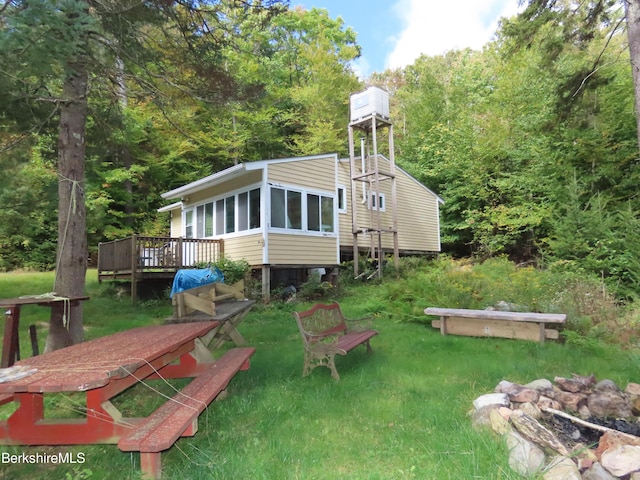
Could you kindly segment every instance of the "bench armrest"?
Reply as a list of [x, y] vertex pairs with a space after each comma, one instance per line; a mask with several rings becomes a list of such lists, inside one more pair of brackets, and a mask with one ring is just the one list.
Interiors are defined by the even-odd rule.
[[313, 355], [326, 355], [332, 352], [336, 352], [338, 343], [343, 334], [335, 334], [309, 335], [305, 343], [304, 347], [308, 352], [312, 352]]
[[372, 315], [358, 319], [350, 319], [344, 318], [348, 333], [349, 332], [361, 332], [372, 329], [373, 319]]
[[341, 335], [340, 333], [324, 333], [316, 334], [309, 332], [303, 329], [302, 332], [305, 336], [310, 344], [321, 343], [319, 342], [326, 343], [334, 343], [338, 340]]

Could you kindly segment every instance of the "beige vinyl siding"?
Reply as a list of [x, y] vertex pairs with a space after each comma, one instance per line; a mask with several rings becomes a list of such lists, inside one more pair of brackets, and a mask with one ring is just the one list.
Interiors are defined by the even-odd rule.
[[[439, 237], [439, 209], [437, 196], [422, 186], [405, 172], [396, 167], [396, 191], [398, 242], [400, 251], [420, 251], [431, 252], [440, 250]], [[351, 203], [351, 186], [349, 161], [341, 161], [338, 167], [338, 183], [344, 185], [347, 189], [347, 212], [339, 214], [340, 245], [345, 246], [353, 246]], [[356, 210], [358, 214], [357, 220], [359, 228], [378, 228], [377, 211], [367, 208], [367, 203], [362, 203], [362, 182], [354, 182], [356, 186]], [[385, 211], [380, 213], [380, 225], [383, 229], [392, 227], [393, 223], [391, 186], [392, 180], [379, 180], [379, 193], [385, 194]], [[383, 248], [393, 249], [393, 233], [383, 233], [382, 238]], [[359, 243], [364, 249], [371, 243], [371, 235], [359, 235], [358, 239]], [[380, 172], [389, 171], [389, 162], [385, 159], [381, 159], [379, 164]], [[377, 235], [374, 235], [374, 240], [377, 245]]]
[[396, 182], [397, 193], [398, 239], [400, 250], [425, 251], [435, 252], [440, 250], [439, 235], [439, 210], [437, 197], [432, 193], [424, 189], [402, 171], [397, 171]]
[[193, 204], [217, 197], [223, 197], [226, 193], [231, 192], [251, 186], [261, 182], [262, 177], [262, 173], [261, 169], [256, 171], [251, 171], [239, 178], [235, 178], [230, 180], [188, 196], [188, 203], [184, 201], [184, 207], [187, 207]]
[[282, 234], [271, 233], [268, 238], [269, 256], [267, 263], [273, 265], [334, 265], [338, 263], [337, 252], [337, 238], [333, 237], [313, 236]]
[[180, 237], [182, 236], [182, 232], [181, 228], [182, 224], [182, 213], [180, 209], [175, 209], [170, 212], [171, 217], [170, 224], [170, 236], [174, 238]]
[[270, 164], [267, 169], [268, 173], [268, 181], [272, 183], [287, 185], [293, 185], [310, 189], [322, 191], [335, 192], [335, 157], [330, 156], [317, 159], [290, 161]]
[[264, 242], [262, 233], [245, 235], [224, 239], [224, 254], [227, 259], [236, 260], [244, 259], [252, 266], [263, 265], [263, 254]]

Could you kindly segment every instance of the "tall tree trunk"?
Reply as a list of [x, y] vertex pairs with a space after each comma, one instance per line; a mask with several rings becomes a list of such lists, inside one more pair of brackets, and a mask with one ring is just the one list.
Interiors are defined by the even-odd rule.
[[[84, 63], [80, 62], [71, 65], [63, 88], [64, 97], [61, 103], [58, 146], [58, 238], [56, 275], [54, 289], [57, 294], [66, 297], [76, 297], [84, 294], [87, 259], [86, 214], [84, 183], [85, 149], [85, 129], [87, 113], [88, 74]], [[45, 352], [83, 341], [82, 305], [64, 310], [58, 314], [53, 313], [50, 322], [50, 328], [45, 347]]]
[[624, 0], [630, 56], [633, 77], [635, 97], [635, 107], [637, 128], [638, 144], [640, 147], [640, 0]]

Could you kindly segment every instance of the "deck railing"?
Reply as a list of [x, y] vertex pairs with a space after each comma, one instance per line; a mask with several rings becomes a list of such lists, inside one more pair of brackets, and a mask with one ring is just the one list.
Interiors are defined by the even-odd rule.
[[194, 268], [200, 263], [214, 263], [224, 255], [224, 240], [157, 237], [134, 235], [123, 239], [100, 243], [98, 247], [98, 271], [99, 275], [130, 273], [130, 274], [158, 271], [173, 271], [185, 268]]

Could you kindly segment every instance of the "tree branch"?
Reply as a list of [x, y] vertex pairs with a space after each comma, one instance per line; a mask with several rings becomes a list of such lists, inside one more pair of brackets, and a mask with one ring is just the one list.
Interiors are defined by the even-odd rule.
[[6, 143], [0, 145], [0, 152], [6, 152], [10, 150], [18, 145], [25, 140], [34, 133], [39, 133], [42, 128], [49, 122], [58, 111], [59, 107], [57, 102], [47, 118], [24, 133], [20, 135], [12, 140]]
[[600, 68], [598, 65], [604, 53], [611, 41], [615, 32], [624, 20], [624, 17], [622, 17], [611, 31], [603, 47], [594, 62], [592, 68], [590, 72], [583, 80], [577, 90], [573, 93], [572, 98], [574, 98], [580, 91], [588, 79], [590, 77], [597, 72]]
[[548, 413], [567, 419], [576, 424], [598, 431], [605, 433], [608, 432], [615, 432], [620, 435], [628, 437], [635, 440], [639, 440], [640, 437], [613, 429], [603, 426], [588, 422], [559, 410], [553, 408], [547, 407], [540, 407], [541, 411]]

